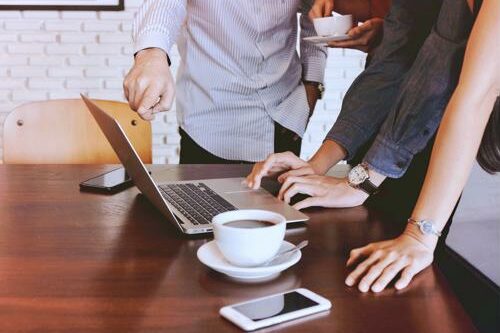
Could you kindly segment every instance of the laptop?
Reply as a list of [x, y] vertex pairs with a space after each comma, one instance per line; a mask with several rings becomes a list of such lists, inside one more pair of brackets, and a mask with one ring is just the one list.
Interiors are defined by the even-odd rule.
[[82, 98], [129, 175], [137, 187], [169, 221], [173, 223], [182, 232], [188, 234], [212, 233], [211, 221], [213, 216], [226, 211], [241, 209], [263, 209], [272, 211], [283, 215], [288, 223], [308, 221], [308, 216], [296, 210], [284, 202], [279, 200], [264, 189], [252, 190], [242, 183], [244, 178], [209, 179], [186, 181], [163, 182], [156, 184], [145, 167], [120, 125], [115, 119], [82, 94]]

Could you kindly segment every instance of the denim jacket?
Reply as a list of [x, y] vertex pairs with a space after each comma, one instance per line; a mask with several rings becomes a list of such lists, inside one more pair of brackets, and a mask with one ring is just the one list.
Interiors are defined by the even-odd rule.
[[383, 41], [375, 53], [371, 63], [366, 69], [354, 82], [345, 96], [340, 115], [325, 139], [341, 144], [347, 150], [347, 160], [352, 159], [359, 151], [362, 146], [371, 142], [371, 146], [363, 159], [373, 169], [391, 178], [399, 178], [405, 173], [411, 162], [414, 155], [423, 150], [436, 131], [451, 95], [457, 84], [466, 44], [473, 22], [473, 17], [465, 0], [395, 0], [385, 20]]

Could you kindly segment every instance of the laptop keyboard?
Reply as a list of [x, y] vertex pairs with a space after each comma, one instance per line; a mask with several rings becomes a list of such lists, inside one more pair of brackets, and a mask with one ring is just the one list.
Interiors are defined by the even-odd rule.
[[203, 183], [188, 183], [186, 184], [168, 184], [158, 185], [161, 191], [167, 200], [172, 205], [195, 225], [211, 223], [213, 217], [218, 214], [227, 211], [236, 210], [236, 208], [220, 196]]

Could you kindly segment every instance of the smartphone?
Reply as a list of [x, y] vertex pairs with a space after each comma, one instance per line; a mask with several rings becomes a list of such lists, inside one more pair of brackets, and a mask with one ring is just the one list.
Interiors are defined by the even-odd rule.
[[133, 185], [133, 181], [126, 173], [125, 168], [119, 168], [109, 172], [95, 177], [84, 181], [79, 184], [81, 190], [86, 191], [98, 192], [111, 194], [116, 193], [129, 187]]
[[220, 311], [220, 315], [233, 323], [245, 331], [251, 331], [280, 323], [302, 317], [329, 310], [332, 306], [330, 301], [320, 296], [309, 290], [300, 288], [283, 293], [276, 294], [224, 307]]

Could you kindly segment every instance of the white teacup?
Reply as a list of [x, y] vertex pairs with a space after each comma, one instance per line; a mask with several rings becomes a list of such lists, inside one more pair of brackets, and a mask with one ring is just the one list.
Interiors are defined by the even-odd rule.
[[[221, 213], [214, 217], [212, 221], [215, 241], [219, 249], [225, 258], [234, 265], [244, 267], [258, 266], [264, 263], [277, 254], [282, 244], [285, 235], [286, 227], [286, 220], [284, 216], [274, 212], [263, 210], [238, 210]], [[235, 223], [238, 221], [259, 221], [268, 222], [255, 225], [249, 222]], [[263, 226], [268, 223], [270, 225]]]
[[345, 35], [352, 28], [353, 24], [353, 20], [352, 15], [341, 15], [337, 16], [332, 16], [313, 19], [313, 23], [316, 31], [319, 36], [336, 36]]

